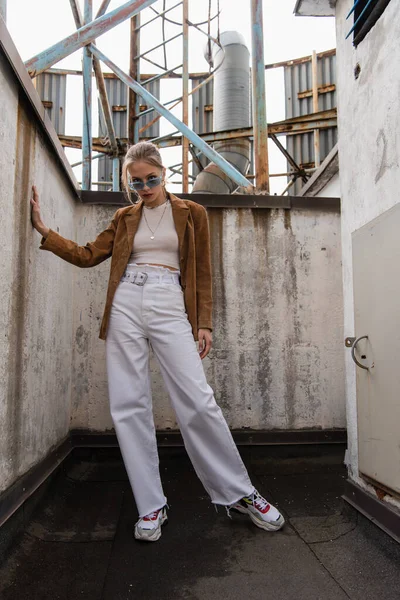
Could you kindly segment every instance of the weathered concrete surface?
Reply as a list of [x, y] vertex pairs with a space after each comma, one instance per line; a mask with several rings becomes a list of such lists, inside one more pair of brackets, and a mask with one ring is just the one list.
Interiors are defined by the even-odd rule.
[[[74, 316], [72, 337], [73, 341], [72, 385], [72, 401], [71, 424], [72, 428], [86, 427], [103, 431], [112, 427], [108, 404], [108, 394], [105, 355], [105, 343], [98, 338], [101, 320], [104, 307], [108, 279], [111, 262], [108, 260], [94, 268], [86, 269], [74, 268]], [[94, 240], [98, 233], [106, 227], [115, 212], [115, 207], [92, 206], [77, 204], [75, 207], [76, 241], [81, 244]]]
[[342, 329], [339, 214], [318, 212], [273, 210], [213, 210], [210, 215], [214, 276], [215, 314], [214, 349], [208, 367], [210, 381], [231, 426], [235, 428], [248, 427], [258, 429], [290, 429], [314, 427], [326, 428], [343, 426], [344, 412], [342, 382], [342, 356], [339, 352]]
[[70, 416], [72, 340], [72, 267], [38, 251], [40, 237], [31, 227], [29, 199], [33, 182], [40, 189], [43, 214], [49, 226], [63, 225], [62, 234], [73, 236], [73, 212], [75, 200], [64, 175], [38, 127], [36, 119], [24, 97], [7, 62], [0, 52], [0, 87], [2, 94], [0, 117], [0, 193], [1, 197], [0, 212], [3, 252], [0, 267], [0, 322], [3, 339], [0, 348], [0, 375], [2, 383], [0, 391], [0, 493], [47, 454], [48, 450], [62, 439], [68, 433]]
[[[354, 336], [354, 303], [353, 296], [352, 233], [399, 202], [400, 170], [400, 113], [399, 109], [400, 81], [398, 74], [398, 67], [400, 59], [400, 23], [396, 2], [391, 2], [377, 22], [357, 48], [353, 47], [351, 39], [344, 40], [350, 25], [345, 17], [353, 4], [353, 0], [339, 0], [336, 5], [337, 47], [339, 153], [341, 166], [340, 175], [342, 206], [342, 239], [345, 336]], [[361, 486], [367, 487], [358, 475], [357, 407], [356, 400], [356, 369], [351, 359], [350, 352], [346, 351], [345, 359], [346, 371], [347, 424], [349, 445], [348, 454], [350, 476]], [[358, 79], [353, 76], [357, 63], [361, 69]], [[400, 508], [400, 503], [393, 499], [393, 503]], [[368, 490], [375, 495], [373, 488]]]
[[287, 523], [282, 531], [274, 533], [259, 530], [243, 515], [234, 515], [230, 521], [222, 508], [216, 513], [194, 472], [183, 449], [161, 449], [161, 479], [170, 505], [168, 526], [157, 543], [139, 543], [133, 539], [132, 531], [137, 515], [122, 461], [116, 456], [93, 455], [75, 459], [55, 484], [0, 568], [0, 593], [2, 600], [55, 600], [126, 600], [131, 597], [149, 600], [213, 600], [217, 598], [259, 600], [270, 598], [278, 600], [377, 600], [398, 600], [400, 546], [363, 517], [345, 510], [340, 499], [346, 476], [343, 460], [344, 448], [307, 448], [303, 446], [304, 454], [299, 456], [292, 448], [241, 448], [242, 454], [252, 480], [284, 513]]
[[[214, 347], [209, 357], [204, 361], [208, 379], [230, 425], [234, 428], [272, 429], [331, 428], [345, 426], [344, 413], [342, 295], [340, 258], [340, 215], [328, 212], [294, 211], [258, 209], [209, 209], [214, 283]], [[97, 339], [108, 277], [109, 263], [104, 263], [94, 269], [75, 271], [72, 427], [102, 430], [113, 427], [109, 415], [103, 342]], [[111, 207], [76, 205], [77, 240], [82, 244], [93, 238], [108, 223], [114, 211]], [[163, 429], [178, 428], [156, 364], [153, 359], [151, 367], [156, 427]]]

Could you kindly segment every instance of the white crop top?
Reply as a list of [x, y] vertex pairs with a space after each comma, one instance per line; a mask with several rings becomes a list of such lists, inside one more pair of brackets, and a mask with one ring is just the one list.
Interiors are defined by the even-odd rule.
[[179, 242], [173, 218], [171, 205], [168, 200], [167, 203], [150, 209], [143, 206], [142, 213], [138, 228], [134, 237], [133, 249], [128, 263], [145, 264], [160, 264], [179, 269]]

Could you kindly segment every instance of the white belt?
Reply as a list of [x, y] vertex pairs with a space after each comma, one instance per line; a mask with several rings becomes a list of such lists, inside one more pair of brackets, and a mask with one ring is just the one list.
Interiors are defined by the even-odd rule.
[[146, 283], [170, 283], [180, 285], [180, 278], [179, 274], [171, 273], [148, 273], [140, 271], [130, 271], [126, 270], [120, 281], [137, 285], [142, 286]]

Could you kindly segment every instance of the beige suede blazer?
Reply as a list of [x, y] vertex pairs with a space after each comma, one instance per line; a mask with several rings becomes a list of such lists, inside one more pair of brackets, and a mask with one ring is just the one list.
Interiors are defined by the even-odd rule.
[[[179, 241], [181, 279], [187, 315], [193, 331], [194, 338], [198, 340], [198, 329], [205, 328], [212, 330], [212, 290], [209, 229], [206, 210], [200, 205], [192, 201], [180, 199], [170, 193], [172, 213]], [[118, 209], [108, 227], [97, 236], [96, 240], [83, 246], [66, 239], [51, 229], [46, 239], [42, 239], [40, 249], [50, 251], [73, 265], [84, 268], [96, 266], [111, 256], [111, 265], [105, 307], [99, 335], [100, 339], [106, 339], [110, 311], [114, 295], [128, 262], [134, 243], [134, 239], [142, 213], [143, 202], [141, 200], [138, 204]]]

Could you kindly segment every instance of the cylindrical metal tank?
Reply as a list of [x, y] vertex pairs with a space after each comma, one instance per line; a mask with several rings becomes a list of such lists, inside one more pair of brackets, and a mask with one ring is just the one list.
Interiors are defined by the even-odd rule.
[[[226, 31], [221, 34], [220, 39], [222, 48], [215, 43], [213, 49], [213, 66], [217, 69], [214, 78], [213, 126], [214, 132], [239, 128], [251, 127], [250, 85], [250, 72], [249, 51], [241, 34], [235, 31]], [[237, 184], [227, 177], [218, 166], [211, 162], [197, 177], [193, 187], [192, 193], [213, 193], [230, 194], [237, 188]], [[250, 140], [242, 138], [214, 143], [214, 149], [239, 170], [242, 174], [246, 174], [249, 167], [251, 147]]]

